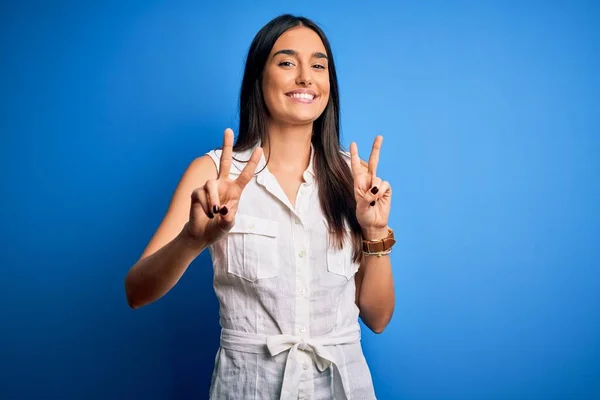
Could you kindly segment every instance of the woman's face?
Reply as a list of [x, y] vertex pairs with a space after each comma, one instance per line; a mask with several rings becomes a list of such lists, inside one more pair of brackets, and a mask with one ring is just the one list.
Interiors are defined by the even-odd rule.
[[324, 46], [317, 33], [307, 27], [297, 27], [289, 30], [280, 36], [274, 45], [265, 66], [262, 86], [263, 96], [271, 118], [278, 122], [288, 124], [308, 124], [316, 120], [322, 113], [328, 103], [330, 88], [327, 53]]

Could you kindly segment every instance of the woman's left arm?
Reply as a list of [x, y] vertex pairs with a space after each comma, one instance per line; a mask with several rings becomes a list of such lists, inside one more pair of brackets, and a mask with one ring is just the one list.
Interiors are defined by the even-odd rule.
[[356, 303], [360, 310], [360, 317], [368, 328], [377, 333], [382, 333], [390, 321], [392, 317], [395, 305], [394, 284], [391, 266], [390, 255], [380, 257], [374, 256], [365, 256], [355, 277], [356, 285]]
[[[392, 192], [389, 183], [379, 178], [376, 173], [381, 145], [383, 140], [382, 136], [377, 136], [374, 142], [368, 165], [364, 166], [360, 161], [356, 144], [351, 143], [351, 166], [354, 179], [354, 192], [356, 200], [356, 216], [361, 227], [364, 240], [380, 240], [388, 237], [388, 221], [391, 205], [391, 196]], [[365, 255], [355, 279], [356, 283], [356, 303], [360, 310], [360, 316], [364, 323], [375, 333], [381, 333], [391, 320], [395, 306], [394, 285], [389, 252], [387, 254], [375, 255]]]

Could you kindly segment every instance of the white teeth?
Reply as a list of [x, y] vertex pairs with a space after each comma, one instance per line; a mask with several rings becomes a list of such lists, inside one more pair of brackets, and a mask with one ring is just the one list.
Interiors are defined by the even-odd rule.
[[306, 93], [294, 93], [288, 96], [295, 98], [312, 100], [314, 99], [314, 95]]

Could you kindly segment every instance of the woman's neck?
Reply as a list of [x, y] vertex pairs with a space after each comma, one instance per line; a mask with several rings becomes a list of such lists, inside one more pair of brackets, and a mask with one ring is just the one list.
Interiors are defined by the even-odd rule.
[[306, 125], [282, 125], [271, 123], [268, 128], [268, 132], [266, 140], [262, 144], [265, 159], [269, 160], [268, 167], [271, 172], [293, 173], [297, 173], [301, 174], [309, 166], [311, 150], [312, 124]]

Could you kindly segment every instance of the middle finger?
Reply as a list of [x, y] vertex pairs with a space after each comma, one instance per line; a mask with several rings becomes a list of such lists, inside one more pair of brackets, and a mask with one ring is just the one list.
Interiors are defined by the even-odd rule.
[[374, 176], [376, 175], [380, 152], [381, 147], [383, 139], [382, 135], [378, 135], [375, 139], [373, 145], [371, 154], [369, 159], [368, 166], [368, 170], [371, 175]]

